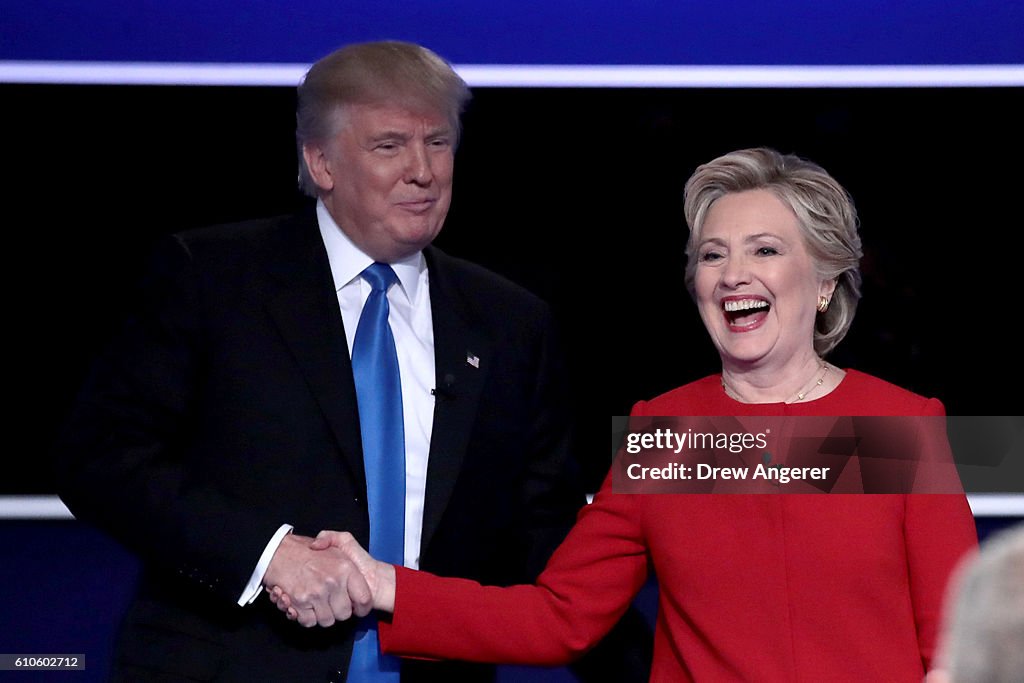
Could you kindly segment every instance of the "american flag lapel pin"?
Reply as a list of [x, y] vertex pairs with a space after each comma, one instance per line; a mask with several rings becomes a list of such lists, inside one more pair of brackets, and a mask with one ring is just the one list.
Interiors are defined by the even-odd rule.
[[466, 360], [467, 364], [475, 368], [479, 369], [480, 363], [479, 357], [471, 352], [467, 351]]

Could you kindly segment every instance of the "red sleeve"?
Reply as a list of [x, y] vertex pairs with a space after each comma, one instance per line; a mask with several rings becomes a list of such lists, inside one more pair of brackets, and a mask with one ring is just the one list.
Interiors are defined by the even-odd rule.
[[[930, 669], [934, 659], [947, 585], [956, 566], [966, 553], [977, 547], [976, 525], [965, 495], [916, 493], [906, 496], [905, 533], [911, 596], [922, 660], [926, 671]], [[940, 417], [945, 414], [942, 403], [930, 398], [921, 414]], [[941, 457], [949, 459], [948, 444], [942, 444], [945, 448]], [[938, 490], [950, 490], [949, 481], [944, 481]], [[945, 435], [928, 434], [933, 438], [945, 439]]]
[[648, 561], [635, 496], [611, 492], [610, 476], [593, 503], [584, 508], [570, 533], [552, 557], [535, 584], [501, 588], [481, 585], [469, 580], [442, 577], [397, 567], [395, 609], [391, 623], [380, 623], [380, 640], [383, 651], [409, 657], [456, 659], [470, 661], [554, 666], [570, 662], [591, 647], [616, 623], [646, 579]]
[[960, 559], [977, 545], [976, 527], [965, 496], [941, 494], [913, 494], [907, 496], [905, 528], [911, 595], [922, 659], [926, 670], [930, 669], [935, 653], [938, 630], [941, 622], [943, 602], [949, 580]]

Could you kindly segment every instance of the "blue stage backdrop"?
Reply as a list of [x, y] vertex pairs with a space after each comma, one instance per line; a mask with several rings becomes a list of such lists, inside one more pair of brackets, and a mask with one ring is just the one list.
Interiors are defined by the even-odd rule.
[[381, 0], [354, 2], [331, 0], [227, 0], [217, 3], [189, 0], [162, 3], [115, 0], [78, 1], [5, 2], [0, 30], [0, 60], [226, 63], [307, 63], [345, 42], [389, 38], [411, 40], [433, 48], [455, 64], [589, 65], [1003, 65], [1024, 63], [1024, 3], [1005, 0], [904, 0], [896, 3], [886, 0], [789, 0], [781, 3], [756, 0], [695, 1], [543, 0], [492, 3], [475, 0]]

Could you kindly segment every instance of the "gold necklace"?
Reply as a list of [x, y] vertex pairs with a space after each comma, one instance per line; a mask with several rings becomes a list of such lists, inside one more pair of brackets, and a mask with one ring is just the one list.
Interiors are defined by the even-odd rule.
[[[783, 402], [787, 404], [803, 401], [807, 395], [814, 391], [819, 387], [823, 385], [825, 378], [829, 370], [829, 364], [824, 361], [819, 359], [820, 367], [822, 371], [820, 376], [807, 388], [802, 391], [797, 392], [794, 396]], [[723, 372], [721, 379], [721, 383], [724, 391], [733, 398], [738, 401], [745, 403], [750, 403], [744, 399], [730, 386], [726, 383]]]
[[822, 385], [830, 367], [825, 361], [820, 361], [822, 372], [814, 384], [803, 392], [797, 392], [795, 400], [788, 401], [788, 403], [798, 402], [803, 400], [807, 394], [813, 391]]

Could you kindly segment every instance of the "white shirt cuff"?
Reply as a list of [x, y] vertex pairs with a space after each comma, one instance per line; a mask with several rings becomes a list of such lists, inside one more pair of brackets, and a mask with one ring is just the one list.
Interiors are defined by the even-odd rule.
[[293, 525], [283, 524], [272, 537], [265, 548], [251, 577], [238, 601], [238, 606], [244, 606], [252, 603], [262, 591], [262, 580], [276, 551], [284, 537], [293, 530]]

